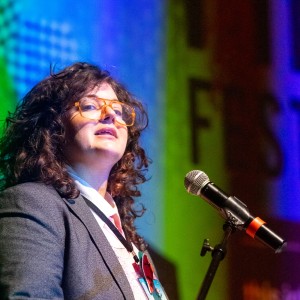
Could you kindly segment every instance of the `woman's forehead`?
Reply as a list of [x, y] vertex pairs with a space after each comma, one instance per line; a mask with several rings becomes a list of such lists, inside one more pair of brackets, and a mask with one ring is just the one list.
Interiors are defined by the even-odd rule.
[[111, 85], [105, 82], [106, 83], [101, 83], [101, 84], [94, 87], [93, 89], [89, 90], [87, 94], [92, 95], [94, 95], [99, 98], [108, 99], [117, 99], [117, 96], [114, 90]]

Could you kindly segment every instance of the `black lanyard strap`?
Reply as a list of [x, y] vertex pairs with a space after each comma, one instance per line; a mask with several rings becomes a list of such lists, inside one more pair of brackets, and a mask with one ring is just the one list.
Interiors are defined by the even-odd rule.
[[110, 219], [106, 217], [104, 213], [93, 203], [89, 200], [87, 198], [83, 197], [87, 205], [101, 218], [103, 222], [105, 222], [108, 227], [112, 230], [115, 235], [120, 241], [122, 243], [129, 253], [131, 253], [136, 263], [139, 263], [139, 259], [138, 257], [134, 251], [132, 244], [133, 243], [128, 242], [115, 226]]

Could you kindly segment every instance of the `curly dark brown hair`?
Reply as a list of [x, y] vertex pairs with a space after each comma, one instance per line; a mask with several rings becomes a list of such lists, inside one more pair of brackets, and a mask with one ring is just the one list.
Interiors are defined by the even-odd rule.
[[134, 125], [128, 128], [128, 139], [125, 153], [112, 169], [108, 181], [108, 189], [117, 204], [126, 236], [143, 251], [146, 246], [142, 238], [137, 234], [134, 222], [136, 218], [142, 216], [145, 210], [144, 205], [140, 209], [134, 208], [134, 198], [141, 195], [138, 185], [146, 181], [145, 173], [150, 162], [144, 150], [140, 145], [139, 140], [141, 133], [148, 125], [148, 116], [142, 104], [129, 93], [125, 87], [113, 78], [109, 73], [92, 64], [78, 62], [57, 73], [52, 70], [50, 76], [38, 83], [23, 99], [17, 107], [14, 113], [10, 113], [6, 119], [4, 132], [0, 141], [0, 190], [21, 183], [33, 181], [52, 185], [63, 198], [75, 198], [80, 194], [74, 181], [67, 171], [67, 161], [62, 150], [65, 140], [65, 131], [63, 123], [64, 114], [72, 104], [100, 84], [106, 82], [113, 88], [119, 100], [134, 107], [136, 114], [136, 120]]

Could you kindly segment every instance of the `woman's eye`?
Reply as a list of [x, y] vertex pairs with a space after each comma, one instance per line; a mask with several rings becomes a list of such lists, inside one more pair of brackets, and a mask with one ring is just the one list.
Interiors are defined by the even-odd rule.
[[122, 116], [122, 114], [123, 110], [121, 105], [117, 103], [112, 103], [111, 107], [114, 111], [116, 115], [121, 116]]
[[85, 104], [80, 108], [84, 111], [94, 110], [98, 110], [97, 109], [96, 105], [92, 104]]
[[114, 109], [115, 114], [119, 116], [122, 116], [122, 110], [118, 109]]

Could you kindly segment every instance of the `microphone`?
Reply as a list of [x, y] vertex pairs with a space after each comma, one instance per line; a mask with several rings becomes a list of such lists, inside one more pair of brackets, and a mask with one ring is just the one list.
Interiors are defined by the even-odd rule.
[[253, 217], [244, 203], [234, 196], [230, 196], [228, 195], [214, 184], [203, 171], [197, 170], [192, 170], [185, 177], [184, 184], [188, 193], [201, 197], [218, 210], [222, 217], [230, 221], [240, 230], [245, 230], [248, 235], [261, 242], [265, 245], [271, 248], [277, 253], [281, 252], [286, 243], [283, 239], [266, 226], [266, 222], [258, 217]]

